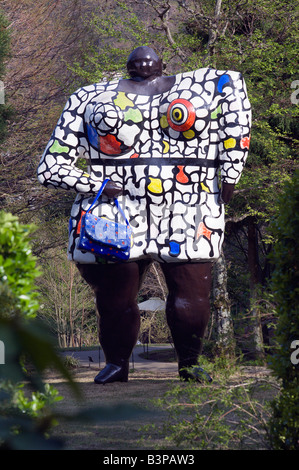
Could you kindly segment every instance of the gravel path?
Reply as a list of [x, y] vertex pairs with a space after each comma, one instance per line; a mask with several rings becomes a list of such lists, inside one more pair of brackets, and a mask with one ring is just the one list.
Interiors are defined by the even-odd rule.
[[[140, 356], [140, 354], [160, 349], [165, 348], [169, 349], [169, 346], [149, 346], [137, 345], [134, 349], [133, 353], [130, 359], [130, 367], [139, 370], [158, 371], [165, 372], [178, 372], [178, 366], [176, 362], [165, 362], [155, 361], [149, 360]], [[87, 366], [92, 364], [93, 366], [98, 365], [101, 370], [105, 365], [105, 358], [102, 349], [99, 350], [93, 350], [89, 351], [85, 350], [81, 351], [68, 351], [63, 353], [63, 355], [71, 356], [77, 359], [79, 359], [83, 366]], [[92, 361], [89, 359], [90, 357]]]

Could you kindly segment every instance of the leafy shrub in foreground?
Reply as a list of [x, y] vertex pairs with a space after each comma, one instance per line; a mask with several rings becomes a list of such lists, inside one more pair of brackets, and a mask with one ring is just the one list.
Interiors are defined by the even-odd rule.
[[[22, 225], [17, 218], [11, 214], [0, 211], [0, 339], [4, 348], [4, 364], [0, 364], [0, 448], [9, 449], [38, 449], [57, 448], [58, 442], [46, 438], [46, 433], [53, 423], [49, 406], [58, 399], [56, 390], [43, 382], [42, 374], [48, 367], [52, 367], [61, 372], [68, 382], [74, 385], [71, 375], [64, 366], [62, 361], [57, 355], [56, 350], [48, 331], [36, 318], [37, 311], [39, 306], [35, 283], [36, 277], [40, 274], [36, 264], [36, 259], [31, 252], [30, 237], [33, 230], [32, 226]], [[25, 379], [31, 387], [31, 397], [25, 396], [21, 386]]]
[[284, 192], [279, 199], [279, 213], [272, 225], [273, 233], [277, 240], [273, 250], [272, 259], [275, 267], [272, 279], [272, 287], [273, 295], [277, 305], [278, 322], [276, 332], [276, 352], [271, 362], [271, 367], [275, 375], [281, 380], [282, 386], [281, 393], [272, 404], [273, 414], [269, 424], [269, 432], [271, 445], [274, 449], [299, 450], [299, 364], [294, 363], [291, 359], [292, 352], [292, 344], [299, 346], [299, 242], [299, 172], [297, 169], [292, 180], [286, 184]]

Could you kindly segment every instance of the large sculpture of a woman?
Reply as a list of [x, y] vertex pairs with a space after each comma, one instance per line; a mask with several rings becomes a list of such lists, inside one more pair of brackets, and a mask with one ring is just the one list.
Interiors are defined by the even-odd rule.
[[[160, 262], [169, 290], [166, 308], [166, 315], [178, 357], [179, 374], [183, 379], [194, 378], [185, 368], [198, 364], [204, 333], [210, 314], [211, 263], [220, 256], [224, 230], [224, 203], [228, 203], [239, 180], [247, 157], [250, 136], [251, 112], [244, 81], [240, 73], [206, 68], [173, 76], [162, 76], [162, 62], [152, 49], [142, 46], [134, 50], [128, 58], [127, 67], [130, 78], [98, 83], [80, 88], [69, 99], [41, 159], [38, 169], [38, 180], [47, 187], [74, 190], [77, 194], [71, 213], [68, 258], [76, 264], [82, 276], [94, 289], [100, 321], [100, 340], [106, 359], [106, 366], [95, 378], [96, 383], [127, 381], [129, 360], [138, 335], [140, 318], [136, 298], [143, 278], [150, 263], [154, 260]], [[133, 243], [129, 259], [124, 262], [111, 262], [78, 249], [82, 213], [92, 202], [102, 183], [108, 177], [108, 182], [94, 212], [112, 220], [116, 215], [116, 209], [110, 198], [117, 196], [133, 230]], [[76, 168], [76, 162], [80, 156], [88, 161], [88, 173]]]

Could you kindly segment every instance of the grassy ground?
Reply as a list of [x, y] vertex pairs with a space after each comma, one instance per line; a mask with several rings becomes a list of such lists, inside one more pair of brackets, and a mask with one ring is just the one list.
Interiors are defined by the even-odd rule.
[[[53, 436], [63, 439], [65, 449], [88, 450], [152, 450], [161, 444], [161, 437], [157, 431], [141, 433], [140, 428], [146, 425], [161, 423], [166, 415], [154, 404], [154, 400], [162, 396], [169, 388], [172, 383], [178, 383], [179, 381], [175, 374], [153, 373], [146, 371], [137, 371], [131, 372], [127, 383], [114, 383], [103, 386], [92, 383], [98, 369], [90, 367], [80, 367], [74, 372], [75, 380], [80, 386], [83, 398], [83, 402], [77, 401], [67, 385], [51, 373], [47, 381], [55, 386], [55, 387], [64, 398], [56, 407], [57, 411], [70, 415], [93, 407], [106, 407], [111, 413], [99, 424], [79, 422], [62, 422], [54, 429]], [[134, 407], [127, 411], [122, 419], [118, 419], [119, 415], [116, 409], [120, 406]], [[172, 448], [163, 442], [163, 449]]]
[[[102, 419], [99, 423], [76, 421], [70, 422], [61, 420], [52, 434], [64, 441], [64, 450], [156, 450], [170, 450], [177, 449], [174, 443], [167, 441], [161, 433], [162, 425], [166, 417], [166, 410], [158, 407], [156, 401], [176, 385], [185, 386], [180, 381], [176, 372], [165, 373], [160, 371], [152, 372], [141, 370], [131, 370], [128, 383], [114, 383], [103, 386], [94, 384], [93, 379], [98, 372], [97, 366], [91, 365], [83, 367], [77, 367], [74, 372], [74, 378], [80, 387], [82, 395], [82, 401], [78, 401], [71, 392], [69, 386], [53, 373], [48, 373], [47, 382], [52, 384], [64, 398], [56, 407], [58, 411], [68, 415], [73, 415], [79, 411], [95, 407], [102, 407], [100, 414]], [[265, 367], [250, 366], [243, 369], [242, 374], [238, 373], [232, 380], [234, 385], [254, 379], [267, 380], [269, 373]], [[266, 392], [257, 388], [258, 398], [261, 403], [271, 399], [277, 391], [276, 386]], [[153, 353], [161, 360], [173, 362], [173, 350]], [[264, 448], [263, 439], [256, 444], [256, 448]], [[123, 406], [135, 407], [125, 411], [118, 408]], [[188, 450], [188, 447], [179, 447], [183, 450]], [[145, 430], [145, 426], [150, 426], [149, 430]], [[121, 417], [119, 413], [124, 413]], [[150, 427], [155, 424], [155, 428]]]

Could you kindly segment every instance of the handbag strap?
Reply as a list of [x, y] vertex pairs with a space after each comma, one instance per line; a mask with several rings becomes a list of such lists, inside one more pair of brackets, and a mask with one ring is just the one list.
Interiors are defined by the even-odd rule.
[[118, 210], [121, 214], [127, 225], [128, 226], [130, 225], [124, 213], [124, 212], [120, 206], [118, 201], [117, 198], [114, 198], [114, 202]]
[[[101, 195], [105, 187], [109, 180], [110, 179], [105, 179], [98, 192], [96, 197], [93, 202], [90, 206], [88, 210], [86, 211], [86, 215], [90, 212]], [[126, 222], [127, 226], [129, 226], [129, 223], [121, 207], [120, 206], [118, 201], [117, 198], [114, 198], [114, 202], [118, 210], [121, 214], [123, 218]]]

